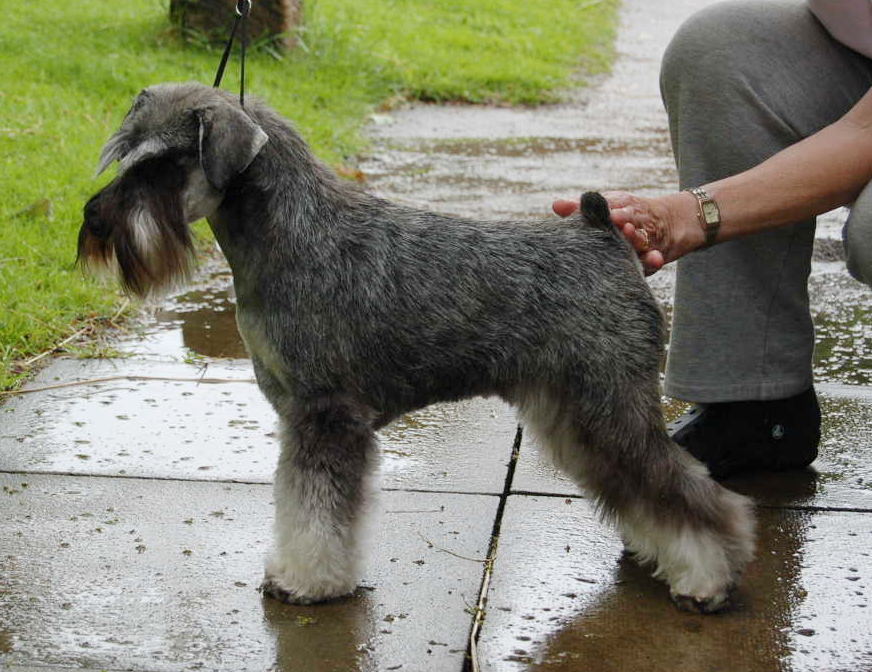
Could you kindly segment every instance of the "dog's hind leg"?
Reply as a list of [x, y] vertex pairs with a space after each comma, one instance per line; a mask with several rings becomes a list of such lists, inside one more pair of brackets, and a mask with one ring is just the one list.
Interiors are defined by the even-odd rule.
[[555, 462], [575, 482], [594, 497], [601, 515], [616, 524], [628, 548], [640, 561], [655, 564], [655, 575], [668, 583], [672, 597], [682, 608], [709, 613], [725, 607], [730, 591], [753, 554], [754, 526], [751, 501], [718, 485], [708, 474], [706, 468], [674, 443], [666, 433], [656, 386], [635, 385], [622, 388], [620, 395], [601, 390], [580, 396], [551, 392], [527, 395], [520, 407], [524, 422]]
[[358, 556], [357, 539], [363, 516], [369, 477], [375, 457], [375, 441], [371, 410], [342, 395], [327, 395], [306, 403], [296, 403], [283, 420], [282, 448], [274, 484], [275, 510], [274, 547], [267, 565], [262, 589], [265, 594], [289, 603], [304, 604], [327, 600], [351, 593], [356, 588], [358, 577]]

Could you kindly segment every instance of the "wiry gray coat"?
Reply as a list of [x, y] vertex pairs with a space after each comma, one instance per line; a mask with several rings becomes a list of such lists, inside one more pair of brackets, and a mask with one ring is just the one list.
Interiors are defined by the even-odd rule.
[[663, 347], [663, 320], [631, 250], [609, 221], [607, 205], [599, 194], [585, 194], [579, 216], [534, 222], [484, 222], [441, 215], [386, 202], [340, 179], [314, 158], [297, 132], [267, 106], [252, 100], [243, 111], [229, 94], [195, 84], [154, 86], [141, 94], [119, 131], [108, 142], [100, 165], [121, 161], [121, 175], [89, 201], [80, 238], [80, 256], [86, 261], [118, 261], [124, 285], [144, 295], [184, 274], [189, 248], [186, 224], [205, 214], [233, 271], [239, 328], [251, 355], [260, 386], [277, 411], [284, 425], [283, 450], [276, 476], [276, 544], [263, 587], [267, 593], [290, 602], [311, 602], [346, 594], [356, 586], [355, 540], [375, 446], [374, 431], [398, 415], [434, 402], [495, 393], [518, 407], [527, 426], [566, 472], [595, 496], [603, 513], [617, 523], [631, 550], [654, 565], [682, 606], [708, 611], [720, 608], [752, 551], [752, 520], [746, 500], [720, 487], [666, 436], [659, 401], [658, 366]]

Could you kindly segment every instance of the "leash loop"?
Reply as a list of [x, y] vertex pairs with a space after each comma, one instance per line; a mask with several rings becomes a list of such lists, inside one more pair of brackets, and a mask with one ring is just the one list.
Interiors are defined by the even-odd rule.
[[252, 0], [238, 0], [235, 9], [235, 16], [227, 43], [221, 58], [213, 85], [214, 89], [220, 86], [237, 31], [240, 30], [240, 105], [244, 108], [245, 74], [245, 63], [246, 47], [248, 39], [247, 21], [252, 5]]

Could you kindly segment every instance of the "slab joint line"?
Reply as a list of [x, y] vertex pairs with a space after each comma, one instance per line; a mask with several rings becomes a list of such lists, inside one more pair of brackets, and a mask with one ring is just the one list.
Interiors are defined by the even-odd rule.
[[499, 497], [499, 501], [491, 534], [491, 539], [485, 564], [483, 577], [474, 611], [474, 617], [470, 632], [467, 653], [463, 672], [480, 672], [480, 667], [478, 658], [477, 645], [481, 627], [485, 617], [489, 588], [498, 546], [501, 526], [508, 498], [512, 495], [512, 485], [519, 456], [522, 437], [522, 427], [518, 425], [506, 473], [506, 477], [503, 490]]

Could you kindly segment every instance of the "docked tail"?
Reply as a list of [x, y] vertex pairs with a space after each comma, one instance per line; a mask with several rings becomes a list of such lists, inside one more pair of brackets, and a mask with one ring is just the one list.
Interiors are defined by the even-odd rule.
[[607, 201], [600, 193], [591, 191], [592, 192], [585, 192], [581, 197], [581, 204], [580, 211], [585, 220], [589, 225], [618, 234], [617, 230], [612, 221], [610, 215], [610, 209]]

